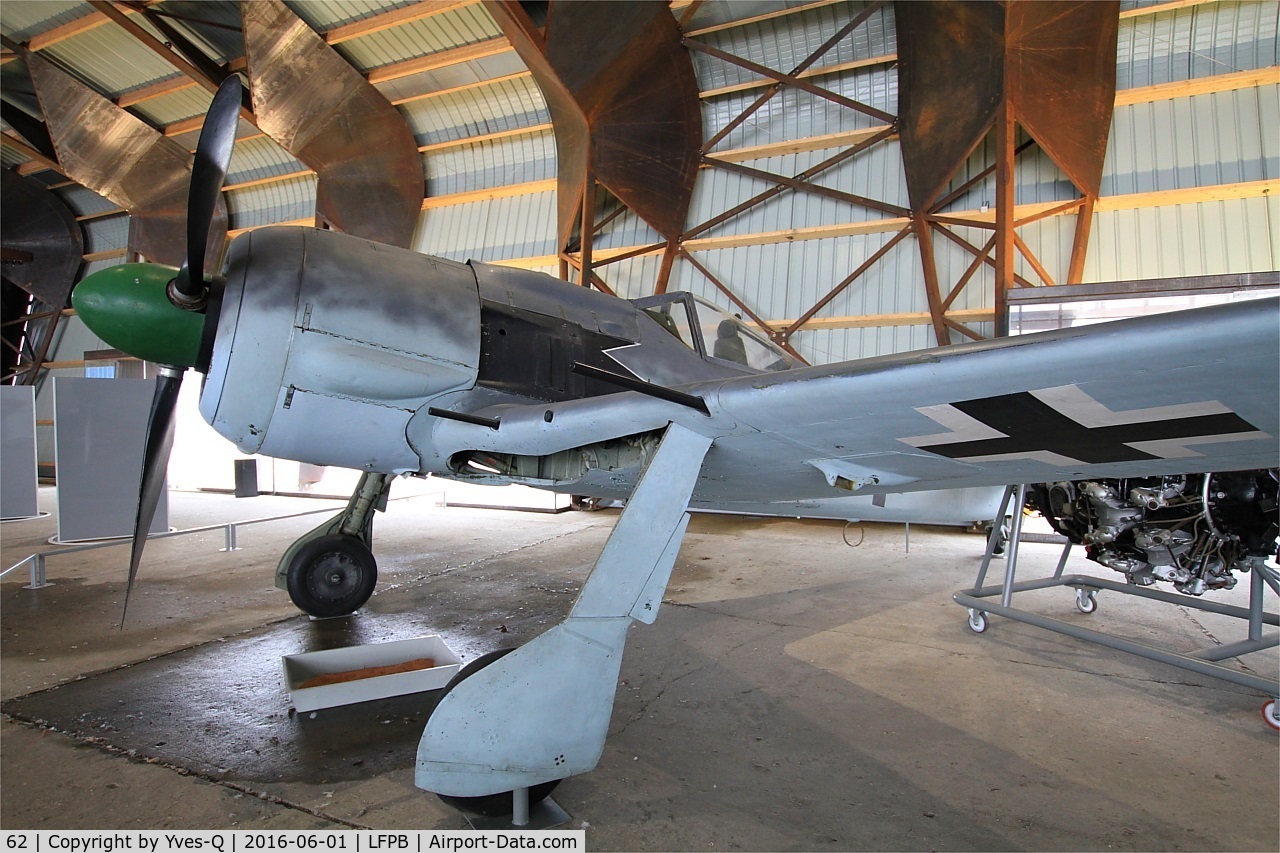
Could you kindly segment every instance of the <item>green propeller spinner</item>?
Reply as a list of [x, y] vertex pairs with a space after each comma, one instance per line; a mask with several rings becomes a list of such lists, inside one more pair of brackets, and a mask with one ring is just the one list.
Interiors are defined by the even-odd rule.
[[129, 263], [101, 270], [83, 279], [72, 292], [72, 303], [82, 321], [99, 337], [109, 345], [145, 361], [177, 367], [191, 367], [197, 365], [205, 315], [176, 307], [167, 296], [168, 283], [178, 274], [177, 268], [151, 263]]

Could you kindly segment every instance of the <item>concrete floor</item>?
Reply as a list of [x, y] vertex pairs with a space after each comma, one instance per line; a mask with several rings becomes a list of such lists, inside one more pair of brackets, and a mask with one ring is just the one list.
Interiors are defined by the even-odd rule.
[[[977, 535], [913, 526], [908, 554], [901, 527], [698, 515], [690, 527], [658, 623], [632, 629], [606, 751], [597, 771], [564, 781], [554, 795], [595, 850], [1050, 849], [1276, 850], [1280, 843], [1280, 751], [1259, 713], [1264, 697], [1224, 683], [1000, 619], [983, 636], [973, 634], [950, 593], [972, 583], [984, 543]], [[280, 674], [280, 654], [438, 633], [465, 658], [531, 639], [565, 614], [616, 518], [616, 512], [548, 514], [437, 507], [425, 496], [395, 503], [375, 524], [380, 588], [365, 610], [348, 620], [309, 622], [271, 582], [281, 550], [320, 516], [241, 528], [240, 551], [222, 554], [219, 531], [150, 542], [124, 630], [118, 630], [128, 549], [110, 548], [49, 559], [50, 587], [32, 592], [15, 571], [0, 586], [0, 774], [0, 824], [5, 828], [465, 828], [463, 817], [413, 785], [413, 751], [434, 695], [424, 694], [307, 714], [292, 714]], [[1104, 593], [1093, 617], [1076, 613], [1071, 590], [1029, 593], [1018, 603], [1043, 613], [1186, 650], [1240, 638], [1239, 622]], [[170, 524], [180, 528], [315, 509], [315, 500], [172, 493]], [[44, 519], [4, 524], [3, 566], [43, 549], [56, 524]], [[1058, 548], [1028, 544], [1018, 575], [1050, 574]], [[1279, 664], [1274, 649], [1234, 664], [1274, 675]], [[1071, 570], [1108, 572], [1075, 558]], [[1243, 602], [1247, 581], [1225, 599]]]

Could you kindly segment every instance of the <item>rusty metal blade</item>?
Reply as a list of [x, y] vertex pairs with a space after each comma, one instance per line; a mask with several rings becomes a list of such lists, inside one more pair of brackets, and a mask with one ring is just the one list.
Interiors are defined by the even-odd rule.
[[[64, 172], [69, 177], [127, 210], [131, 216], [129, 248], [156, 262], [179, 266], [185, 257], [187, 192], [193, 156], [178, 144], [36, 54], [29, 54], [27, 61], [48, 128]], [[219, 261], [226, 230], [226, 208], [220, 197], [212, 230], [206, 272], [214, 272]]]
[[913, 210], [926, 210], [990, 129], [1003, 92], [1003, 9], [998, 2], [970, 2], [895, 3], [899, 58], [899, 127], [906, 180]]
[[412, 134], [400, 112], [349, 63], [279, 0], [255, 0], [241, 3], [248, 70], [257, 125], [275, 141], [317, 173], [317, 218], [344, 232], [386, 244], [409, 247], [419, 218], [424, 194], [422, 159]]
[[1006, 59], [1007, 95], [1021, 124], [1079, 189], [1088, 195], [1098, 196], [1115, 98], [1115, 74], [1119, 0], [1096, 0], [1088, 3], [1040, 0], [1009, 4], [1006, 15], [1008, 45]]
[[564, 246], [578, 216], [587, 172], [664, 236], [678, 235], [683, 228], [700, 159], [702, 125], [697, 82], [689, 55], [668, 4], [659, 0], [639, 2], [585, 2], [581, 0], [557, 0], [550, 6], [545, 35], [532, 28], [518, 3], [492, 3], [488, 6], [541, 87], [551, 108], [561, 160], [560, 232]]
[[73, 213], [53, 192], [32, 179], [19, 176], [11, 170], [0, 170], [0, 207], [4, 212], [3, 244], [5, 249], [29, 253], [31, 258], [20, 263], [4, 262], [3, 276], [47, 305], [57, 308], [64, 308], [82, 261], [83, 251], [83, 235]]

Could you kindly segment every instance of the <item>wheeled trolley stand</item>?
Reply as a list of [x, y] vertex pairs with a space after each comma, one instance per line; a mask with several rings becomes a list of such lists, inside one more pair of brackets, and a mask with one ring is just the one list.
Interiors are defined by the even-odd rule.
[[[956, 593], [953, 600], [969, 610], [969, 627], [978, 634], [988, 629], [988, 615], [993, 614], [1257, 690], [1272, 698], [1263, 709], [1263, 716], [1272, 727], [1280, 729], [1280, 681], [1226, 667], [1218, 662], [1280, 645], [1280, 632], [1263, 633], [1263, 625], [1280, 626], [1280, 614], [1263, 611], [1264, 583], [1280, 597], [1280, 579], [1266, 567], [1250, 572], [1250, 604], [1245, 608], [1086, 575], [1063, 573], [1072, 545], [1067, 541], [1053, 576], [1019, 583], [1015, 579], [1026, 490], [1025, 484], [1007, 488], [973, 588]], [[1012, 607], [1013, 593], [1061, 586], [1076, 588], [1076, 608], [1087, 615], [1096, 611], [1098, 591], [1106, 590], [1247, 620], [1248, 636], [1240, 641], [1187, 652], [1178, 652], [1134, 641]], [[1008, 510], [1011, 498], [1016, 498], [1006, 549], [1006, 571], [1002, 586], [983, 586], [995, 550], [1002, 537], [1001, 521]]]

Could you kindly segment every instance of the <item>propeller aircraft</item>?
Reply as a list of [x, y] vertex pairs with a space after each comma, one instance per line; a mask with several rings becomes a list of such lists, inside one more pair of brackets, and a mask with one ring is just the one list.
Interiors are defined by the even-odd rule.
[[932, 489], [1278, 467], [1280, 302], [1270, 299], [807, 368], [742, 322], [685, 292], [626, 301], [530, 271], [440, 259], [329, 231], [303, 227], [264, 227], [231, 242], [224, 278], [202, 281], [209, 224], [234, 141], [240, 86], [233, 76], [215, 98], [201, 135], [192, 179], [187, 258], [181, 269], [130, 263], [95, 273], [78, 284], [72, 299], [83, 321], [110, 345], [161, 366], [148, 433], [129, 580], [131, 587], [164, 476], [180, 377], [187, 368], [205, 374], [199, 409], [210, 424], [244, 451], [367, 472], [347, 514], [306, 536], [282, 560], [293, 600], [317, 616], [352, 612], [374, 588], [367, 526], [389, 477], [432, 475], [481, 483], [514, 483], [628, 502], [567, 619], [509, 654], [482, 657], [444, 695], [428, 721], [418, 750], [416, 784], [469, 808], [511, 811], [513, 790], [544, 797], [559, 779], [591, 770], [601, 757], [628, 626], [655, 620], [693, 505], [731, 506]]

